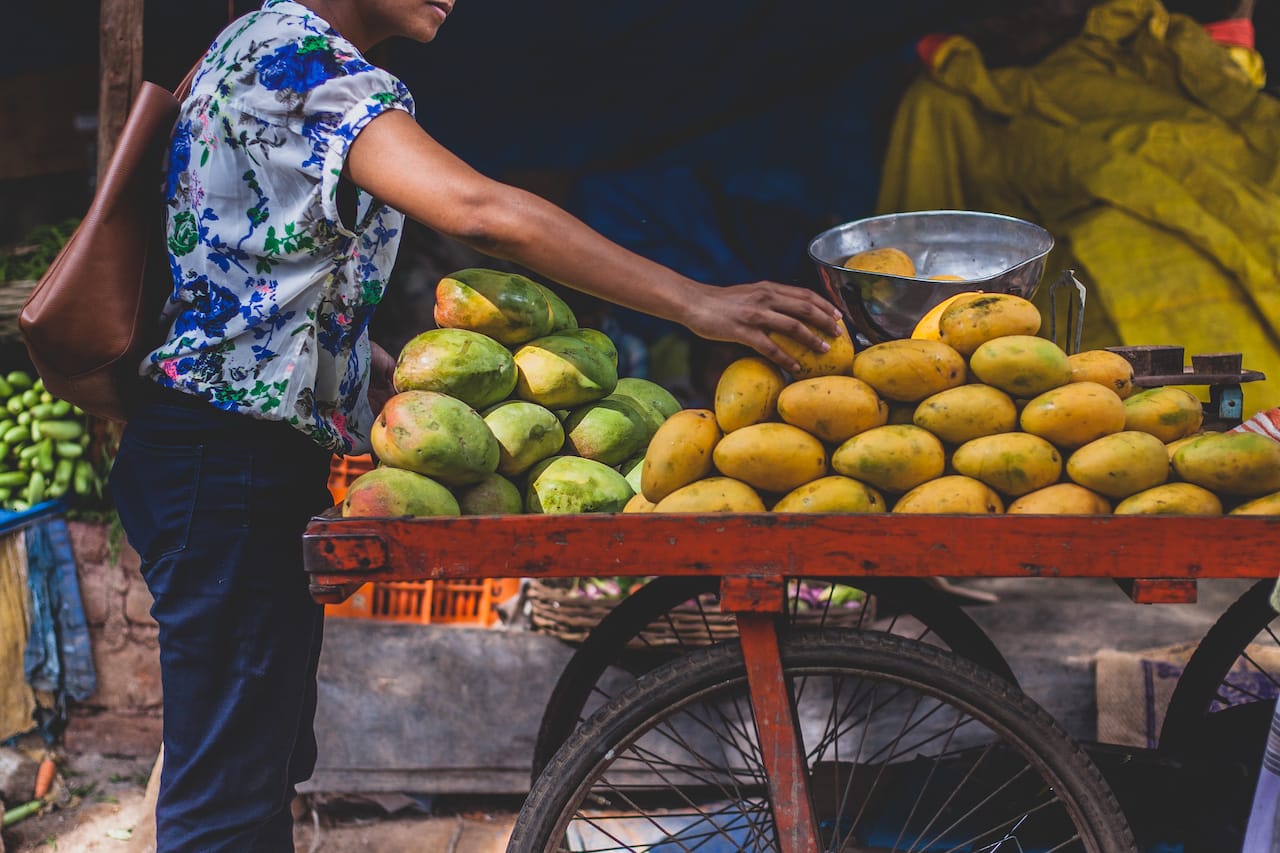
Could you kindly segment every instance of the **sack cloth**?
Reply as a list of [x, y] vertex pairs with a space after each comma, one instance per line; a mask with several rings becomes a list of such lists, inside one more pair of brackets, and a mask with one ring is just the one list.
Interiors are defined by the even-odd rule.
[[[1084, 319], [1084, 347], [1148, 344], [1182, 344], [1188, 353], [1244, 352], [1246, 367], [1267, 373], [1267, 381], [1244, 385], [1244, 417], [1280, 402], [1280, 101], [1261, 91], [1243, 67], [1192, 18], [1169, 13], [1155, 0], [1110, 0], [1092, 8], [1083, 31], [1033, 67], [987, 68], [975, 44], [953, 36], [934, 54], [929, 73], [914, 81], [900, 104], [892, 128], [877, 206], [882, 213], [941, 208], [988, 210], [1040, 222], [1058, 242], [1046, 268], [1046, 282], [1064, 268], [1074, 268], [1090, 291]], [[1041, 287], [1036, 302], [1047, 308], [1048, 287]]]
[[[1133, 652], [1103, 650], [1096, 655], [1097, 738], [1099, 742], [1142, 748], [1153, 748], [1157, 746], [1168, 703], [1178, 679], [1196, 646], [1195, 642]], [[1228, 683], [1243, 687], [1238, 693], [1242, 701], [1253, 701], [1247, 697], [1276, 698], [1275, 684], [1258, 670], [1258, 666], [1269, 672], [1280, 671], [1280, 650], [1272, 646], [1250, 645], [1245, 652], [1255, 663], [1240, 659], [1227, 676]]]

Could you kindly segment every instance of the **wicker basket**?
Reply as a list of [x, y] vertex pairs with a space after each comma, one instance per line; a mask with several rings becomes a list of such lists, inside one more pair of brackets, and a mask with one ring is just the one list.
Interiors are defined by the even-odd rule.
[[[532, 578], [526, 589], [531, 629], [571, 643], [581, 643], [620, 599], [593, 599], [575, 594], [568, 588]], [[671, 610], [668, 618], [651, 624], [627, 645], [632, 649], [666, 645], [705, 646], [737, 637], [734, 615], [720, 612], [717, 597], [706, 594], [699, 603], [687, 602]], [[799, 610], [794, 615], [793, 624], [812, 627], [856, 627], [869, 624], [875, 619], [875, 598], [867, 595], [859, 607], [833, 608], [825, 612], [818, 610]]]

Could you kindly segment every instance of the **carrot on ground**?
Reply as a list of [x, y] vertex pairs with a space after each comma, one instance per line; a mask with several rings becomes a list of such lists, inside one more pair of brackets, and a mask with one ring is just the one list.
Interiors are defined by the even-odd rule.
[[40, 763], [37, 774], [33, 793], [36, 799], [43, 799], [49, 791], [56, 773], [56, 765], [52, 758], [46, 757]]

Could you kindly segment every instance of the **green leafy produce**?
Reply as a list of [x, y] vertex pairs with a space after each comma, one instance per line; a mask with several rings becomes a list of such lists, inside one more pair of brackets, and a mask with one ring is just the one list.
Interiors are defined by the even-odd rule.
[[41, 278], [80, 222], [78, 218], [72, 218], [57, 224], [39, 226], [33, 229], [15, 246], [6, 251], [0, 253], [0, 281], [34, 280]]

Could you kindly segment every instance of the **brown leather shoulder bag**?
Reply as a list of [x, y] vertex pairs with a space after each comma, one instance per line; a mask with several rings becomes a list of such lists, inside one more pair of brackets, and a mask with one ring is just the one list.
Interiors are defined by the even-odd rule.
[[19, 327], [32, 362], [50, 393], [100, 417], [126, 421], [130, 389], [138, 383], [137, 366], [147, 350], [161, 342], [160, 313], [172, 285], [164, 239], [163, 163], [181, 101], [187, 96], [199, 62], [174, 92], [144, 81], [134, 101], [119, 140], [85, 217], [25, 302], [19, 317]]

